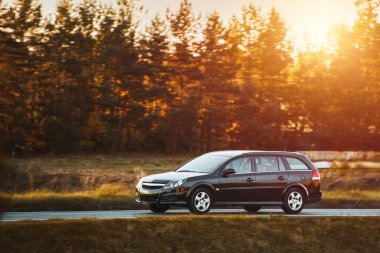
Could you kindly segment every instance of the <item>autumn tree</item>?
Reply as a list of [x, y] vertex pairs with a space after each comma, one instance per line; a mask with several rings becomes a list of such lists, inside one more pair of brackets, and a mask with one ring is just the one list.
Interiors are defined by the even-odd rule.
[[199, 28], [199, 18], [195, 17], [192, 8], [192, 4], [187, 0], [183, 0], [177, 12], [169, 12], [168, 17], [170, 24], [170, 31], [172, 52], [170, 56], [169, 64], [169, 68], [172, 78], [170, 84], [170, 89], [174, 97], [170, 105], [171, 109], [168, 115], [168, 131], [165, 137], [168, 140], [166, 149], [171, 152], [175, 151], [188, 150], [195, 151], [196, 147], [193, 137], [197, 136], [197, 111], [196, 104], [198, 98], [195, 93], [199, 71], [195, 57], [195, 45], [194, 41], [197, 34], [197, 28]]
[[238, 70], [238, 62], [236, 62], [237, 52], [234, 42], [230, 41], [229, 30], [225, 28], [218, 13], [214, 12], [208, 16], [206, 26], [203, 32], [203, 38], [199, 52], [199, 66], [201, 77], [200, 77], [196, 95], [199, 102], [195, 105], [198, 109], [199, 141], [197, 150], [203, 151], [210, 150], [214, 150], [222, 147], [227, 148], [231, 145], [228, 140], [227, 132], [234, 126], [234, 116], [235, 102], [238, 90], [235, 81], [235, 76]]
[[142, 53], [141, 62], [144, 69], [144, 85], [147, 90], [147, 94], [145, 102], [146, 112], [144, 130], [147, 134], [147, 144], [146, 148], [150, 149], [159, 146], [165, 146], [167, 141], [165, 137], [167, 135], [168, 125], [167, 117], [171, 108], [169, 107], [173, 101], [173, 91], [170, 82], [172, 78], [170, 73], [169, 62], [169, 48], [170, 44], [169, 39], [169, 30], [165, 20], [158, 15], [156, 15], [149, 25], [146, 28], [143, 38], [140, 42], [140, 49]]
[[[251, 4], [247, 7], [243, 8], [243, 12], [239, 27], [241, 32], [242, 66], [240, 77], [242, 94], [238, 102], [240, 108], [238, 117], [239, 121], [239, 131], [242, 147], [247, 148], [253, 148], [257, 146], [264, 147], [268, 149], [278, 149], [281, 144], [281, 130], [282, 126], [287, 124], [285, 117], [286, 112], [284, 97], [288, 82], [288, 72], [291, 61], [290, 52], [290, 45], [287, 39], [287, 30], [284, 22], [281, 18], [276, 10], [272, 9], [267, 18], [263, 17], [258, 9]], [[256, 138], [259, 134], [262, 138]]]
[[39, 84], [34, 80], [33, 75], [39, 64], [35, 59], [33, 51], [37, 46], [39, 37], [38, 33], [41, 23], [41, 7], [36, 1], [28, 0], [19, 0], [6, 9], [1, 2], [0, 17], [0, 48], [1, 52], [0, 57], [0, 86], [1, 90], [0, 95], [0, 125], [9, 138], [9, 143], [13, 150], [23, 152], [41, 144], [38, 138], [39, 130], [35, 126], [38, 116], [38, 112], [36, 104], [38, 99], [35, 95], [35, 86]]
[[0, 0], [0, 131], [5, 132], [9, 142], [8, 151], [17, 154], [28, 152], [48, 152], [55, 153], [135, 151], [186, 152], [197, 153], [220, 149], [281, 149], [296, 150], [318, 149], [343, 150], [347, 149], [380, 150], [380, 112], [378, 108], [380, 90], [379, 69], [380, 49], [379, 0], [356, 0], [357, 17], [353, 26], [337, 25], [330, 32], [327, 44], [320, 48], [310, 46], [295, 50], [288, 38], [288, 26], [275, 8], [265, 14], [253, 4], [245, 6], [239, 14], [224, 22], [216, 11], [202, 17], [194, 12], [190, 0], [183, 0], [177, 10], [168, 10], [166, 17], [156, 16], [145, 25], [137, 19], [140, 10], [133, 0], [118, 0], [116, 7], [94, 0], [84, 0], [75, 6], [71, 0], [60, 0], [53, 16], [42, 17], [40, 4], [33, 0], [17, 0], [9, 5]]

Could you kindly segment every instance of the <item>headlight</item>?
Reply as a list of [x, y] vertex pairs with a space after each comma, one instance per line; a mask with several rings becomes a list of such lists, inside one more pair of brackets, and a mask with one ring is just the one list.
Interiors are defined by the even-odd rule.
[[170, 188], [174, 188], [178, 187], [186, 182], [186, 179], [181, 179], [179, 180], [175, 180], [170, 182], [166, 184], [164, 188], [166, 189]]
[[140, 179], [137, 184], [136, 187], [137, 188], [141, 188], [142, 186], [142, 179]]

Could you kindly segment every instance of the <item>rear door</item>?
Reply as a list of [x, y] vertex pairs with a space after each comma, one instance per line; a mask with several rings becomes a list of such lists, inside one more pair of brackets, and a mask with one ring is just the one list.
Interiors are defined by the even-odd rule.
[[251, 157], [247, 156], [237, 158], [229, 162], [223, 169], [233, 169], [237, 172], [235, 174], [231, 174], [225, 177], [221, 176], [220, 175], [219, 192], [217, 199], [218, 202], [246, 202], [251, 201], [253, 191], [254, 181], [254, 177], [252, 161]]
[[288, 177], [288, 172], [282, 159], [278, 156], [254, 156], [253, 158], [255, 175], [254, 192], [254, 201], [265, 202], [277, 202], [282, 201], [282, 193], [287, 183]]
[[284, 157], [284, 160], [285, 164], [288, 168], [289, 174], [288, 183], [296, 183], [294, 182], [303, 183], [307, 188], [309, 183], [310, 185], [312, 174], [312, 169], [308, 167], [306, 163], [299, 158], [295, 157], [289, 157]]

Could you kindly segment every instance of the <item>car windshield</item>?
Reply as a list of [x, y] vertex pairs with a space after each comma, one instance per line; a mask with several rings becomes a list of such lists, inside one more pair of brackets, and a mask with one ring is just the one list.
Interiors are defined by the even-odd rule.
[[203, 155], [196, 158], [190, 161], [182, 166], [178, 169], [175, 171], [180, 172], [190, 172], [209, 173], [214, 172], [219, 166], [230, 158], [230, 157], [218, 155], [211, 155], [207, 154], [209, 155]]

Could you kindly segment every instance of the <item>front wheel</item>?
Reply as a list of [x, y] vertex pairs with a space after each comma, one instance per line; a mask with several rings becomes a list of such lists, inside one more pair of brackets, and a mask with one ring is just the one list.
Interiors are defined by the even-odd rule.
[[301, 212], [304, 206], [305, 202], [305, 198], [303, 192], [298, 189], [295, 188], [291, 189], [285, 194], [282, 207], [283, 211], [287, 213], [288, 214], [297, 214]]
[[157, 213], [163, 213], [167, 211], [170, 207], [169, 205], [163, 205], [156, 204], [152, 205], [149, 205], [149, 208], [152, 212]]
[[254, 213], [260, 210], [261, 208], [261, 206], [253, 205], [249, 205], [251, 206], [245, 206], [243, 207], [246, 211], [250, 213]]
[[188, 207], [191, 212], [195, 214], [205, 214], [209, 212], [213, 204], [213, 197], [212, 195], [207, 189], [203, 188], [199, 188], [192, 193], [189, 201], [189, 205]]

